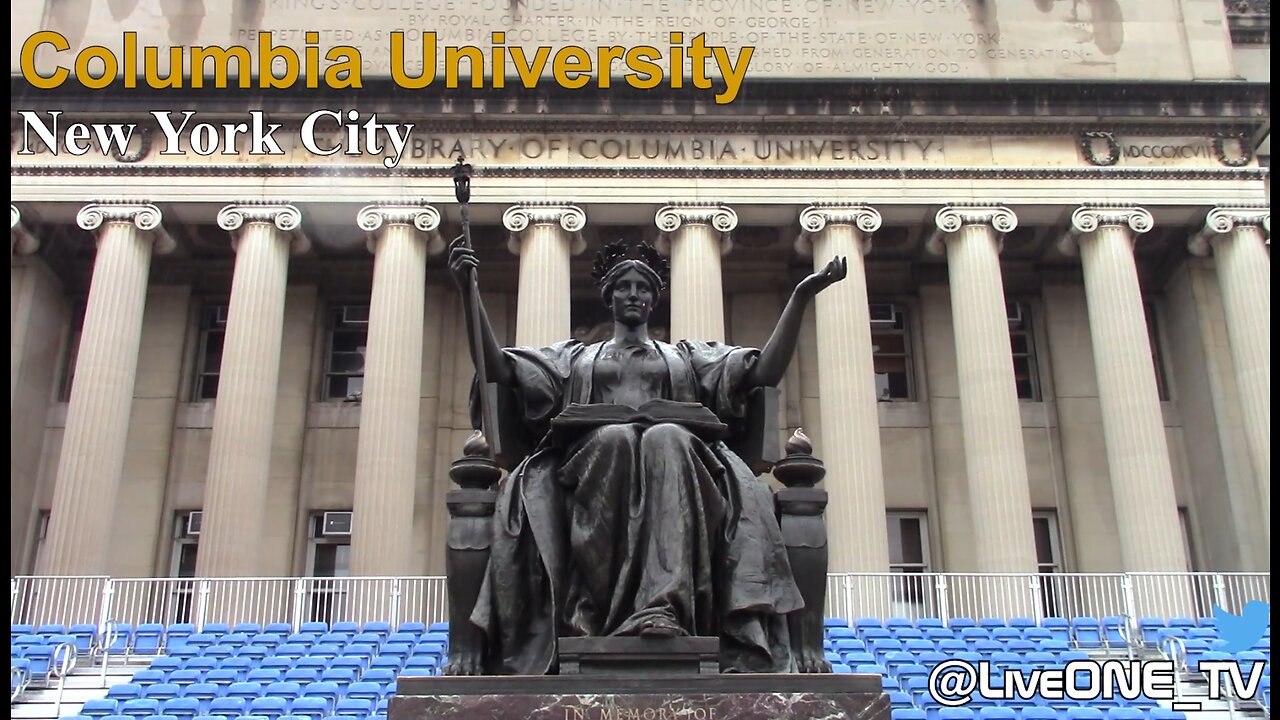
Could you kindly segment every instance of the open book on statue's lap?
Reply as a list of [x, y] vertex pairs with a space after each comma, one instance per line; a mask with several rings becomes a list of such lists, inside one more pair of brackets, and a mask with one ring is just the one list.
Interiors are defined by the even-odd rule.
[[637, 423], [647, 425], [670, 423], [682, 426], [704, 441], [711, 442], [722, 440], [728, 437], [729, 429], [710, 409], [698, 403], [658, 399], [646, 402], [638, 408], [619, 404], [570, 404], [551, 421], [551, 432], [559, 444], [566, 445], [598, 427], [609, 425]]

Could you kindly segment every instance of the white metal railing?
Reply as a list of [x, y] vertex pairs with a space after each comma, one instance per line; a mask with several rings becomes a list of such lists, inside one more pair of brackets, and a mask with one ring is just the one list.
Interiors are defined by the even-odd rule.
[[[395, 628], [407, 622], [435, 623], [448, 619], [445, 577], [324, 578], [114, 579], [103, 577], [19, 577], [11, 580], [11, 624], [92, 623], [99, 627], [189, 623], [199, 629], [211, 623], [285, 624], [295, 629], [307, 622], [388, 622]], [[947, 573], [829, 573], [825, 615], [853, 620], [859, 618], [987, 618], [1026, 618], [1040, 624], [1047, 618], [1120, 617], [1125, 626], [1122, 636], [1137, 637], [1135, 623], [1144, 618], [1197, 617], [1212, 616], [1214, 604], [1236, 614], [1250, 600], [1270, 601], [1270, 573], [969, 574]]]

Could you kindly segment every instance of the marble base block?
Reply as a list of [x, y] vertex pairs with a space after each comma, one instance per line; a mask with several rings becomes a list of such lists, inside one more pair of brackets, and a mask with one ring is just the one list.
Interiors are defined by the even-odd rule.
[[695, 675], [638, 678], [625, 676], [589, 675], [568, 676], [446, 677], [401, 678], [389, 706], [388, 720], [501, 720], [514, 719], [543, 720], [816, 720], [889, 720], [890, 705], [879, 675], [792, 675], [742, 674], [713, 676]]

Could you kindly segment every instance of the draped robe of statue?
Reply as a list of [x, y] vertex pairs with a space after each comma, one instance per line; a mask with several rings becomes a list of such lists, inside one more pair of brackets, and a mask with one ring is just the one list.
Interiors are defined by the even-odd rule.
[[471, 622], [486, 632], [488, 673], [543, 675], [553, 668], [557, 636], [633, 635], [654, 617], [673, 620], [689, 635], [720, 636], [722, 669], [731, 672], [794, 672], [784, 615], [803, 606], [786, 556], [770, 489], [719, 439], [704, 440], [678, 423], [641, 421], [603, 424], [566, 439], [550, 432], [553, 419], [571, 404], [610, 404], [637, 407], [654, 398], [702, 404], [730, 428], [745, 414], [745, 380], [759, 350], [688, 341], [625, 346], [567, 341], [543, 348], [509, 348], [502, 351], [514, 372], [515, 390], [530, 437], [542, 439], [533, 452], [499, 484], [489, 566]]

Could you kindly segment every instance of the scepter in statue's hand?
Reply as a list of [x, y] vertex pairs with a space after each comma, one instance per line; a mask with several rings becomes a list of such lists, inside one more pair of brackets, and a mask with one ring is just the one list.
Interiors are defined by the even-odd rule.
[[460, 291], [465, 306], [470, 351], [475, 368], [481, 411], [481, 430], [490, 441], [489, 455], [493, 457], [492, 443], [496, 435], [496, 415], [488, 389], [488, 383], [492, 381], [510, 385], [512, 380], [510, 367], [504, 362], [501, 349], [497, 342], [484, 310], [478, 286], [478, 264], [472, 245], [469, 211], [472, 167], [460, 156], [453, 168], [453, 179], [456, 197], [460, 205], [460, 213], [463, 233], [449, 245], [449, 270]]

